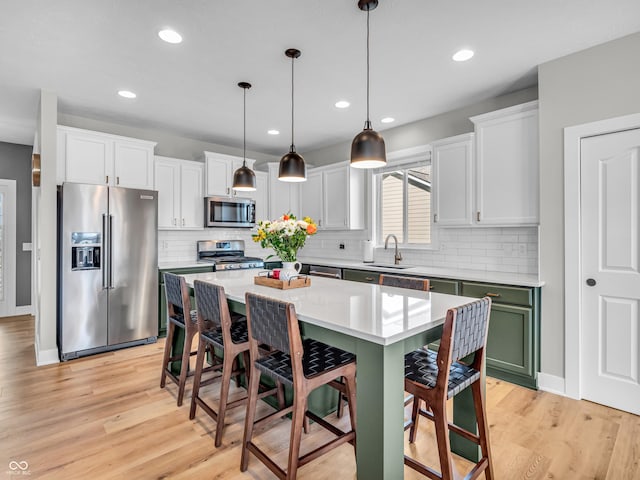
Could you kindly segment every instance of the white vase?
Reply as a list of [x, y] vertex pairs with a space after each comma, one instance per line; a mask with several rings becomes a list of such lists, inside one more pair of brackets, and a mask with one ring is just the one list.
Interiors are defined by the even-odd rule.
[[301, 263], [296, 261], [297, 262], [282, 262], [282, 268], [280, 271], [280, 279], [287, 281], [294, 277], [298, 275], [301, 269]]

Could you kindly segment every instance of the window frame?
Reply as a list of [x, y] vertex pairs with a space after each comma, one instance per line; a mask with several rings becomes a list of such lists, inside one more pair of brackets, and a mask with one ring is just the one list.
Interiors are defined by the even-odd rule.
[[[397, 245], [406, 250], [434, 250], [438, 248], [438, 229], [430, 214], [426, 219], [429, 223], [431, 242], [428, 244], [408, 243], [408, 212], [407, 208], [408, 196], [408, 177], [405, 172], [410, 168], [418, 166], [432, 166], [431, 148], [430, 144], [398, 151], [387, 154], [387, 166], [372, 171], [374, 201], [372, 201], [375, 238], [375, 247], [384, 247], [384, 240], [382, 233], [382, 223], [381, 219], [382, 207], [382, 174], [395, 170], [403, 170], [403, 230], [402, 235], [403, 241]], [[430, 201], [432, 212], [434, 204], [434, 190], [433, 177], [431, 174], [431, 190]]]

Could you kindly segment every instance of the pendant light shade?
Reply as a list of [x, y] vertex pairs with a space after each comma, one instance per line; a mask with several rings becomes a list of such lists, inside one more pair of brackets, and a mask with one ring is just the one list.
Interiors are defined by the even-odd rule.
[[249, 88], [251, 88], [251, 84], [246, 82], [241, 82], [237, 85], [244, 90], [243, 95], [243, 104], [244, 108], [243, 115], [243, 165], [234, 172], [233, 183], [232, 190], [239, 191], [256, 191], [256, 177], [254, 171], [247, 167], [246, 162], [246, 93]]
[[386, 151], [383, 137], [377, 132], [372, 129], [369, 113], [369, 12], [377, 7], [379, 0], [358, 0], [358, 7], [362, 10], [367, 12], [367, 92], [366, 90], [367, 116], [363, 131], [358, 134], [352, 141], [351, 156], [351, 166], [357, 168], [376, 168], [386, 165]]
[[294, 59], [300, 57], [301, 53], [298, 49], [287, 49], [284, 54], [291, 59], [291, 142], [290, 151], [281, 158], [279, 165], [279, 180], [289, 182], [302, 182], [306, 181], [306, 165], [302, 156], [297, 153], [294, 144]]

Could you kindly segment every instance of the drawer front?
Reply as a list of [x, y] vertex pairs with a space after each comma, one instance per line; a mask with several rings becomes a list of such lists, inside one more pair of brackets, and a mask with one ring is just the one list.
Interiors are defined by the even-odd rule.
[[379, 283], [380, 274], [375, 272], [366, 271], [358, 270], [353, 270], [343, 269], [343, 279], [346, 280], [361, 282], [366, 283], [371, 283], [375, 284]]
[[459, 294], [459, 282], [454, 280], [430, 279], [430, 291], [432, 292], [448, 294], [457, 295]]
[[489, 284], [466, 282], [462, 282], [462, 295], [467, 296], [480, 298], [487, 296], [491, 298], [493, 303], [529, 306], [533, 306], [533, 289], [524, 287], [514, 287], [500, 286], [493, 284]]

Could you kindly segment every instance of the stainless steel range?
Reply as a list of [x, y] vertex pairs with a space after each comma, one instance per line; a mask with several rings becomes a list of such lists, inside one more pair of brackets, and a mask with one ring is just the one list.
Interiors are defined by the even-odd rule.
[[245, 257], [244, 252], [245, 244], [243, 240], [206, 240], [197, 242], [197, 257], [199, 263], [214, 263], [216, 271], [237, 269], [264, 268], [264, 262], [261, 258], [253, 257]]

